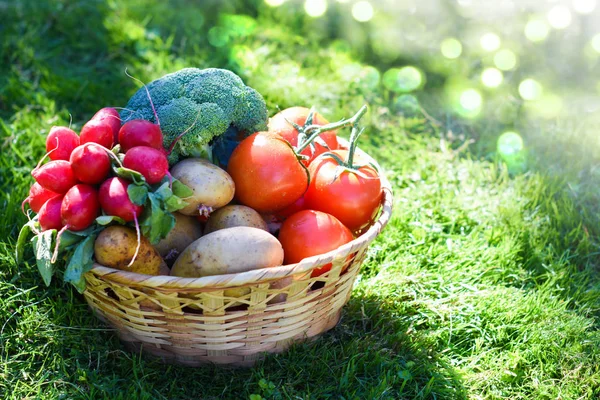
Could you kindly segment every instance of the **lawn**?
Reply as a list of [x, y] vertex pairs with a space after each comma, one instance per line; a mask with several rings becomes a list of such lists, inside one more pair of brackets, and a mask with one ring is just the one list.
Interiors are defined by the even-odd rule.
[[[326, 17], [307, 17], [299, 1], [271, 8], [261, 0], [219, 2], [165, 1], [0, 1], [0, 142], [0, 209], [0, 399], [324, 399], [600, 399], [600, 145], [597, 120], [581, 111], [549, 116], [549, 103], [537, 108], [514, 101], [515, 88], [498, 89], [496, 96], [483, 90], [486, 104], [460, 110], [440, 103], [446, 82], [473, 65], [464, 60], [458, 66], [436, 54], [402, 52], [383, 59], [374, 25], [355, 25], [351, 32], [344, 30], [344, 16], [351, 12], [346, 4], [330, 2]], [[139, 86], [124, 71], [146, 82], [186, 66], [230, 68], [265, 96], [271, 113], [293, 105], [314, 105], [332, 121], [349, 116], [365, 102], [370, 106], [361, 147], [376, 158], [394, 187], [395, 207], [391, 223], [371, 247], [340, 324], [313, 343], [296, 345], [287, 353], [269, 357], [248, 370], [207, 367], [193, 369], [163, 364], [155, 360], [126, 352], [112, 331], [92, 316], [81, 294], [57, 279], [47, 288], [40, 277], [30, 250], [22, 264], [15, 262], [14, 249], [19, 228], [26, 220], [19, 207], [32, 181], [30, 171], [44, 153], [45, 134], [51, 126], [72, 123], [76, 130], [102, 106], [123, 106]], [[389, 84], [389, 69], [411, 64], [427, 76], [407, 96]], [[506, 130], [519, 130], [527, 147], [512, 158], [497, 150], [498, 135]], [[351, 39], [360, 33], [367, 36], [362, 42]], [[522, 56], [522, 68], [534, 68]]]

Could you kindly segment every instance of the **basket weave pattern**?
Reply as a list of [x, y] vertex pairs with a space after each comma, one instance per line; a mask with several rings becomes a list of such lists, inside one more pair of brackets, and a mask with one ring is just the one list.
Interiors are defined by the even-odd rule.
[[[164, 361], [193, 366], [209, 363], [243, 365], [250, 365], [268, 353], [282, 352], [293, 343], [316, 336], [334, 327], [340, 319], [342, 307], [347, 301], [369, 244], [374, 240], [389, 220], [392, 208], [392, 192], [388, 181], [382, 180], [384, 194], [381, 211], [376, 221], [357, 239], [331, 252], [303, 260], [297, 264], [257, 270], [242, 273], [194, 278], [183, 278], [168, 276], [150, 276], [112, 269], [97, 264], [85, 275], [87, 286], [84, 297], [99, 318], [115, 328], [120, 339], [131, 349], [161, 357]], [[332, 267], [330, 271], [317, 277], [311, 277], [311, 270], [330, 263]]]

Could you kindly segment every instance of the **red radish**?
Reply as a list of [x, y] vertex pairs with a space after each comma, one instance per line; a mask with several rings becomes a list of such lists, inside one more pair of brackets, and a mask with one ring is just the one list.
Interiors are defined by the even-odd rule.
[[130, 200], [127, 190], [129, 183], [124, 179], [117, 177], [112, 177], [107, 180], [100, 186], [99, 193], [99, 199], [102, 210], [108, 215], [117, 216], [128, 222], [134, 221], [136, 216], [140, 216], [143, 211], [143, 206], [137, 205]]
[[65, 227], [72, 231], [80, 231], [85, 229], [91, 225], [99, 214], [100, 210], [100, 204], [98, 198], [98, 191], [93, 187], [86, 184], [77, 184], [70, 189], [65, 195], [62, 202], [60, 212], [62, 222]]
[[29, 196], [23, 201], [22, 205], [22, 209], [24, 210], [24, 206], [27, 202], [29, 204], [31, 209], [36, 213], [38, 213], [42, 206], [50, 199], [54, 197], [59, 196], [59, 194], [46, 189], [42, 187], [39, 183], [35, 182], [31, 187], [29, 192]]
[[147, 183], [152, 184], [160, 182], [168, 172], [168, 161], [164, 152], [148, 146], [138, 146], [132, 148], [126, 153], [122, 164], [127, 168], [140, 172], [145, 178]]
[[113, 131], [111, 125], [105, 120], [96, 120], [92, 119], [85, 124], [82, 129], [80, 135], [80, 144], [91, 142], [97, 143], [109, 149], [113, 148], [114, 140]]
[[93, 143], [86, 143], [73, 150], [70, 159], [72, 169], [77, 179], [81, 182], [88, 184], [98, 184], [102, 182], [108, 177], [110, 170], [111, 162], [106, 150], [103, 148]]
[[121, 127], [121, 121], [120, 116], [118, 112], [115, 108], [110, 107], [106, 107], [99, 110], [92, 118], [92, 120], [101, 121], [106, 122], [111, 127], [113, 134], [113, 144], [119, 143], [119, 131]]
[[46, 139], [46, 152], [50, 154], [48, 155], [51, 160], [68, 160], [72, 151], [79, 145], [80, 139], [78, 135], [74, 131], [69, 128], [60, 126], [53, 126], [50, 131]]
[[45, 202], [39, 210], [38, 218], [38, 222], [39, 222], [43, 231], [54, 229], [59, 230], [63, 227], [61, 216], [61, 206], [64, 196], [58, 195]]
[[161, 150], [163, 149], [163, 136], [159, 126], [146, 120], [137, 119], [126, 122], [121, 128], [119, 132], [118, 139], [121, 146], [121, 151], [126, 152], [130, 149], [137, 146], [146, 146]]
[[37, 182], [44, 188], [53, 192], [61, 194], [65, 193], [78, 182], [77, 181], [69, 162], [64, 160], [54, 160], [56, 161], [51, 161], [44, 165], [33, 170], [32, 175]]

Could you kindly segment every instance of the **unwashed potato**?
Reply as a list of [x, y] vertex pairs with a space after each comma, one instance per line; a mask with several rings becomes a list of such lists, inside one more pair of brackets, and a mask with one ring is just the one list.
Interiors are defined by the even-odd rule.
[[147, 239], [141, 236], [141, 245], [137, 256], [133, 264], [129, 268], [128, 265], [134, 256], [137, 245], [137, 235], [135, 230], [121, 226], [110, 226], [102, 231], [95, 240], [94, 247], [95, 257], [97, 262], [104, 266], [137, 273], [152, 275], [169, 275], [169, 270], [157, 251], [152, 246]]
[[210, 216], [206, 224], [205, 229], [206, 234], [219, 230], [239, 226], [253, 227], [267, 231], [269, 230], [266, 223], [258, 212], [251, 208], [243, 205], [229, 205], [214, 211]]
[[178, 255], [182, 253], [191, 243], [202, 236], [202, 228], [199, 222], [193, 217], [174, 212], [175, 220], [175, 224], [173, 228], [166, 237], [154, 246], [161, 256], [164, 259], [168, 262], [174, 262]]
[[202, 206], [212, 209], [216, 209], [224, 206], [230, 202], [234, 196], [235, 186], [233, 181], [227, 172], [205, 160], [197, 158], [189, 158], [181, 161], [174, 166], [171, 170], [171, 175], [192, 189], [193, 195], [184, 199], [189, 204], [178, 212], [183, 214], [195, 216], [199, 214], [199, 210]]
[[[171, 271], [171, 276], [188, 277], [199, 277], [243, 272], [256, 269], [273, 267], [281, 265], [283, 258], [283, 248], [277, 239], [267, 232], [261, 229], [250, 227], [233, 227], [216, 231], [200, 238], [187, 247], [176, 261]], [[249, 293], [250, 288], [237, 288], [224, 290], [225, 296], [237, 297]]]

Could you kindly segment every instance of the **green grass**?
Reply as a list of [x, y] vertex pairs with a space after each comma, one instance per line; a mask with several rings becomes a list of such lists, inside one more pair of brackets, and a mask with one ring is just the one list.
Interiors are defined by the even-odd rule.
[[[15, 2], [7, 6], [0, 51], [0, 208], [0, 399], [186, 399], [190, 398], [345, 399], [592, 399], [600, 397], [600, 275], [598, 183], [596, 142], [577, 145], [575, 130], [568, 123], [544, 128], [544, 141], [532, 128], [529, 171], [512, 176], [493, 154], [495, 140], [480, 122], [477, 136], [451, 135], [419, 113], [409, 115], [390, 108], [390, 93], [363, 80], [345, 80], [336, 68], [362, 59], [335, 42], [305, 34], [303, 18], [268, 10], [257, 1], [244, 10], [259, 22], [253, 29], [251, 19], [236, 22], [237, 32], [226, 46], [216, 47], [207, 42], [209, 10], [189, 9], [183, 0], [166, 10], [160, 1], [128, 3], [74, 2]], [[315, 104], [331, 119], [349, 115], [366, 100], [371, 106], [362, 147], [379, 160], [395, 190], [395, 209], [391, 223], [369, 250], [369, 255], [339, 325], [316, 342], [294, 346], [288, 353], [269, 357], [250, 369], [172, 367], [125, 351], [112, 331], [94, 319], [82, 297], [71, 287], [57, 281], [45, 288], [31, 256], [19, 266], [13, 256], [18, 228], [26, 219], [18, 210], [31, 182], [29, 172], [44, 151], [44, 136], [51, 125], [73, 123], [78, 128], [98, 107], [124, 104], [137, 87], [124, 73], [125, 68], [145, 81], [189, 65], [233, 68], [265, 96], [272, 111], [296, 104]], [[213, 12], [242, 10], [241, 2], [208, 2]], [[226, 16], [219, 19], [225, 30], [233, 22]], [[240, 57], [250, 49], [261, 58]], [[471, 137], [476, 144], [462, 146]]]

